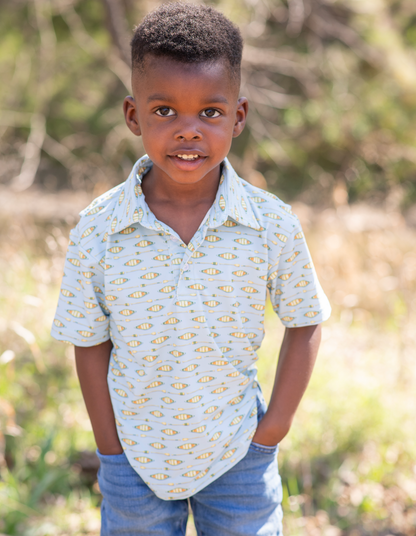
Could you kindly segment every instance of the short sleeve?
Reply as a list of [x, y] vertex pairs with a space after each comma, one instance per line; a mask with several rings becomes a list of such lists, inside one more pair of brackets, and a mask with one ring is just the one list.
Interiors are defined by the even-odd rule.
[[295, 216], [295, 224], [291, 233], [283, 236], [285, 242], [275, 264], [270, 267], [268, 274], [268, 287], [273, 308], [278, 315], [282, 323], [287, 327], [298, 327], [321, 323], [329, 318], [331, 311], [329, 302], [320, 285], [304, 236], [300, 223]]
[[56, 312], [51, 331], [52, 336], [59, 340], [79, 346], [92, 346], [97, 345], [109, 339], [109, 315], [104, 302], [104, 283], [103, 270], [99, 263], [86, 251], [79, 244], [79, 237], [78, 228], [71, 230], [68, 249], [65, 262], [63, 278]]

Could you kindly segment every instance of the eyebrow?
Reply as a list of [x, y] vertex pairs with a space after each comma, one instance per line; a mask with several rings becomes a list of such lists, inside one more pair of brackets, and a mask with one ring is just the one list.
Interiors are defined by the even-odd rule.
[[[156, 93], [157, 94], [153, 94], [148, 97], [147, 102], [157, 101], [161, 101], [172, 102], [172, 99], [167, 96], [162, 94]], [[223, 96], [219, 95], [215, 95], [205, 102], [202, 104], [206, 105], [214, 103], [221, 103], [228, 104], [228, 100]]]

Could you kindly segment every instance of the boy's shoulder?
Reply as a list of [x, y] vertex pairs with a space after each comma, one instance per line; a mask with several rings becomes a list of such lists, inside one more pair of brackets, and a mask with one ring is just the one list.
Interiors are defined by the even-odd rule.
[[288, 226], [297, 224], [298, 220], [297, 216], [291, 211], [291, 206], [283, 201], [275, 195], [251, 184], [238, 176], [238, 180], [243, 188], [258, 221], [262, 228], [266, 228], [272, 224], [277, 227], [285, 225]]

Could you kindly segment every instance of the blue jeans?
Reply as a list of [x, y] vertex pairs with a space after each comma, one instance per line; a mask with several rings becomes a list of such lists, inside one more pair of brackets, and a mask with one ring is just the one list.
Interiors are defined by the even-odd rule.
[[[166, 501], [158, 498], [143, 481], [129, 463], [124, 453], [116, 455], [103, 455], [97, 450], [100, 461], [98, 480], [103, 499], [101, 507], [101, 536], [185, 536], [189, 504], [191, 505], [198, 536], [282, 536], [282, 488], [277, 463], [278, 446], [272, 447], [251, 443], [246, 456], [227, 472], [189, 499]], [[259, 421], [264, 414], [264, 406], [259, 404]]]

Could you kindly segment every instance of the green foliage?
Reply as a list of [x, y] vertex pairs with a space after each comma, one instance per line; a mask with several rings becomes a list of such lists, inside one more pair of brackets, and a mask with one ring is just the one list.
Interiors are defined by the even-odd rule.
[[[340, 201], [332, 195], [334, 185], [343, 186], [351, 201], [368, 200], [382, 201], [392, 191], [399, 192], [398, 201], [403, 208], [414, 202], [416, 150], [414, 145], [416, 118], [414, 43], [416, 32], [416, 5], [406, 0], [370, 2], [311, 0], [253, 0], [241, 2], [219, 0], [213, 3], [240, 25], [245, 41], [242, 93], [250, 99], [250, 113], [244, 140], [235, 140], [231, 157], [240, 173], [250, 180], [254, 169], [262, 172], [270, 189], [287, 199], [302, 194], [305, 200], [329, 204]], [[37, 151], [41, 158], [28, 182], [34, 179], [50, 188], [68, 186], [99, 191], [124, 180], [131, 164], [144, 152], [140, 140], [132, 136], [124, 125], [121, 103], [129, 88], [129, 70], [126, 52], [132, 28], [149, 8], [146, 3], [113, 1], [120, 14], [121, 27], [109, 16], [104, 1], [34, 2], [23, 1], [16, 4], [8, 0], [3, 8], [1, 21], [0, 72], [3, 80], [11, 80], [0, 89], [2, 155], [9, 163], [0, 177], [5, 183], [20, 175], [22, 160], [35, 159], [26, 144], [29, 133], [38, 134]], [[30, 120], [34, 112], [45, 118], [45, 133]]]

